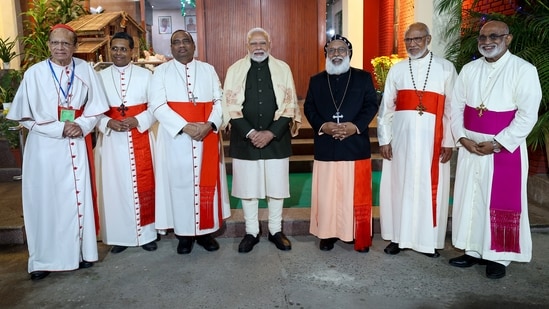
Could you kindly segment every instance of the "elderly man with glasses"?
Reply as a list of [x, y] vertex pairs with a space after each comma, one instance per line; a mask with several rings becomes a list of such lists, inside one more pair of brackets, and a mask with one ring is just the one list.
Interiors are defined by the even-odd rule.
[[380, 218], [382, 239], [391, 241], [383, 251], [391, 255], [397, 254], [403, 249], [411, 249], [431, 257], [439, 257], [438, 249], [444, 249], [448, 215], [450, 180], [450, 162], [454, 141], [450, 130], [451, 97], [453, 85], [457, 74], [452, 63], [435, 55], [428, 49], [431, 39], [428, 27], [422, 23], [412, 23], [406, 31], [404, 37], [408, 58], [392, 66], [387, 77], [378, 119], [378, 136], [383, 163], [380, 187]]
[[60, 23], [51, 28], [48, 45], [52, 57], [30, 67], [25, 73], [24, 78], [16, 94], [7, 118], [18, 121], [29, 130], [23, 162], [23, 209], [29, 254], [28, 269], [31, 280], [41, 280], [54, 271], [65, 271], [91, 267], [98, 258], [96, 231], [95, 193], [93, 173], [93, 153], [90, 133], [94, 130], [98, 117], [108, 109], [107, 101], [99, 81], [92, 67], [86, 61], [72, 57], [77, 47], [77, 36], [72, 27]]
[[376, 93], [370, 73], [350, 66], [350, 61], [352, 54], [352, 44], [348, 39], [336, 34], [325, 44], [326, 70], [311, 77], [304, 107], [304, 112], [314, 131], [314, 153], [310, 232], [320, 239], [319, 249], [325, 251], [332, 250], [338, 239], [345, 242], [354, 242], [354, 249], [359, 252], [368, 252], [371, 245], [372, 229], [371, 225], [372, 213], [371, 153], [368, 126], [378, 110]]
[[457, 267], [470, 267], [476, 264], [486, 264], [486, 277], [494, 279], [506, 276], [506, 268], [511, 261], [530, 262], [532, 254], [532, 245], [528, 215], [527, 190], [528, 162], [526, 139], [536, 122], [542, 93], [536, 68], [531, 64], [512, 54], [508, 49], [513, 37], [507, 25], [500, 21], [489, 21], [481, 28], [478, 38], [478, 51], [484, 56], [463, 66], [454, 88], [452, 112], [452, 129], [459, 151], [454, 192], [452, 242], [456, 248], [464, 250], [464, 255], [449, 260], [450, 264]]

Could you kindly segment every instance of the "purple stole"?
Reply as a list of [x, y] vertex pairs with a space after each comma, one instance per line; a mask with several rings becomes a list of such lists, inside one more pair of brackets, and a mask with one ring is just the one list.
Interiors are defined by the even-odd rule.
[[[490, 205], [491, 243], [490, 249], [499, 252], [513, 252], [520, 253], [520, 225], [521, 203], [521, 161], [520, 148], [511, 153], [503, 147], [500, 153], [494, 154], [494, 170], [492, 178]], [[491, 134], [495, 135], [507, 127], [515, 117], [516, 110], [500, 112], [490, 111], [484, 111], [480, 118], [478, 112], [475, 108], [465, 105], [464, 116], [464, 127], [468, 130], [485, 134]]]

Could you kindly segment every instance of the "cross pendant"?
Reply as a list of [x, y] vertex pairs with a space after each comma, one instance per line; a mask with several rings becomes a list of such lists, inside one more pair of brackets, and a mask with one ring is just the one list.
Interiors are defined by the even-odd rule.
[[416, 108], [416, 111], [418, 111], [418, 113], [420, 116], [424, 114], [423, 113], [426, 109], [422, 104], [421, 102]]
[[125, 116], [126, 113], [125, 113], [128, 109], [129, 108], [125, 106], [123, 102], [122, 104], [116, 109], [120, 112], [121, 116]]
[[340, 119], [344, 117], [343, 116], [338, 110], [332, 117], [334, 119], [336, 119], [336, 121], [339, 125], [340, 122]]
[[475, 108], [475, 109], [479, 111], [478, 114], [479, 117], [482, 117], [484, 111], [487, 111], [487, 108], [486, 107], [482, 102], [481, 105]]
[[192, 103], [196, 106], [197, 102], [196, 104], [196, 100], [199, 98], [195, 96], [191, 96], [189, 97]]

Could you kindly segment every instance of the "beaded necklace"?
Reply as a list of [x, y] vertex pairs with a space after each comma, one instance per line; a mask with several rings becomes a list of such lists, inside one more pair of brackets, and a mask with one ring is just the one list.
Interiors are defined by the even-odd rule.
[[419, 103], [415, 110], [417, 110], [419, 115], [421, 116], [426, 109], [424, 105], [423, 104], [422, 100], [426, 87], [430, 71], [432, 61], [433, 57], [433, 53], [431, 51], [430, 53], [430, 58], [426, 75], [422, 91], [418, 92], [414, 78], [412, 68], [411, 62], [411, 58], [407, 58], [409, 59], [409, 68], [412, 81], [415, 92], [419, 99]]
[[351, 71], [353, 70], [349, 70], [349, 74], [347, 82], [343, 96], [339, 105], [339, 107], [336, 103], [336, 101], [334, 98], [329, 78], [330, 74], [327, 74], [327, 79], [330, 93], [333, 104], [336, 109], [336, 113], [332, 116], [333, 120], [334, 118], [338, 124], [340, 123], [340, 119], [344, 117], [343, 116], [339, 111], [345, 98], [348, 88], [350, 81], [351, 75]]

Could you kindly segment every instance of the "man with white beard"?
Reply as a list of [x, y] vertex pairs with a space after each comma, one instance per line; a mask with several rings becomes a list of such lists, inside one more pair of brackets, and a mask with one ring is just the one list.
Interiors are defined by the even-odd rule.
[[368, 252], [371, 245], [372, 228], [371, 223], [372, 213], [371, 162], [370, 141], [368, 131], [368, 126], [378, 110], [377, 98], [370, 73], [349, 66], [352, 53], [352, 44], [348, 39], [339, 35], [334, 35], [325, 46], [326, 70], [311, 77], [303, 110], [314, 131], [314, 154], [311, 209], [310, 232], [320, 238], [320, 250], [328, 251], [333, 249], [335, 242], [339, 239], [345, 242], [354, 242], [354, 249], [359, 252]]
[[286, 63], [273, 57], [270, 53], [271, 42], [269, 34], [263, 28], [252, 28], [247, 35], [247, 56], [239, 60], [228, 69], [224, 85], [223, 104], [223, 127], [230, 126], [230, 155], [233, 159], [233, 172], [232, 195], [241, 199], [245, 222], [246, 234], [239, 245], [238, 252], [247, 253], [259, 242], [258, 199], [267, 199], [269, 213], [268, 224], [269, 233], [267, 238], [281, 250], [291, 250], [291, 244], [282, 231], [282, 214], [284, 198], [289, 197], [289, 158], [291, 154], [291, 137], [297, 134], [302, 117], [297, 102], [297, 97], [291, 70]]
[[435, 55], [427, 49], [431, 39], [428, 27], [423, 23], [413, 23], [406, 29], [404, 40], [409, 58], [391, 67], [386, 80], [383, 97], [378, 116], [378, 138], [383, 162], [380, 189], [380, 218], [382, 239], [391, 240], [384, 252], [391, 255], [397, 254], [403, 249], [408, 248], [432, 257], [439, 257], [438, 249], [444, 249], [448, 215], [450, 180], [450, 161], [454, 144], [450, 126], [451, 100], [452, 89], [457, 73], [452, 63]]
[[478, 264], [486, 264], [486, 277], [494, 279], [506, 276], [506, 268], [511, 261], [530, 262], [532, 253], [532, 245], [528, 215], [527, 190], [528, 162], [526, 139], [536, 122], [542, 93], [536, 67], [507, 51], [513, 37], [505, 23], [498, 21], [489, 21], [481, 28], [478, 38], [478, 49], [483, 57], [465, 65], [461, 71], [454, 87], [452, 113], [452, 130], [459, 148], [454, 194], [452, 240], [454, 246], [465, 251], [463, 255], [449, 260], [450, 265], [458, 267], [468, 267]]

